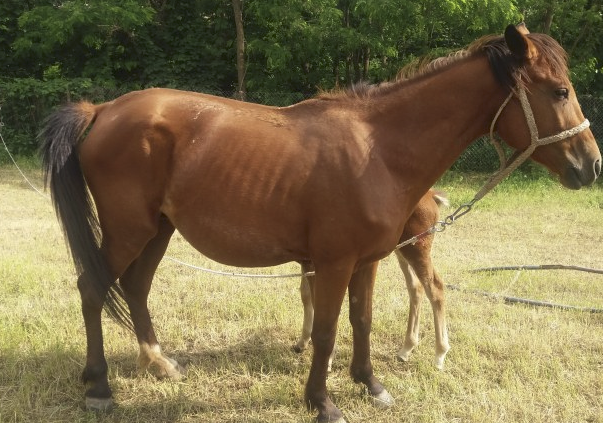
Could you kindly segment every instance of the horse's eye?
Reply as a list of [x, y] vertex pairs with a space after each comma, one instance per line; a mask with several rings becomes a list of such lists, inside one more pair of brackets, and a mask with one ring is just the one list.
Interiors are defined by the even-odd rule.
[[569, 95], [569, 90], [566, 88], [555, 89], [555, 94], [558, 98], [563, 99], [567, 99]]

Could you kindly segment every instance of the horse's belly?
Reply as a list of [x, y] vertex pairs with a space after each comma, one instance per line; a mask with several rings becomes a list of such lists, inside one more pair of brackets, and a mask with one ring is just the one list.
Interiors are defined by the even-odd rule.
[[190, 225], [185, 224], [179, 225], [175, 221], [176, 227], [182, 235], [191, 245], [205, 256], [215, 261], [232, 266], [245, 267], [264, 267], [277, 265], [292, 261], [299, 261], [305, 259], [306, 255], [300, 245], [300, 240], [293, 236], [288, 237], [283, 234], [274, 234], [274, 228], [262, 231], [255, 227], [231, 223], [225, 223], [217, 219], [209, 223]]

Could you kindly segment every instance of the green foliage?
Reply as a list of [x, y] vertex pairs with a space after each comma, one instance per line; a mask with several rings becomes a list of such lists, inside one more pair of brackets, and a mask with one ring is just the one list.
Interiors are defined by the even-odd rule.
[[67, 101], [76, 101], [84, 98], [93, 101], [104, 101], [106, 96], [117, 94], [105, 87], [100, 87], [87, 78], [78, 78], [68, 79], [60, 78], [45, 80], [40, 80], [33, 78], [20, 78], [8, 80], [0, 80], [0, 117], [2, 121], [2, 135], [12, 154], [20, 155], [31, 154], [36, 151], [37, 147], [36, 135], [42, 125], [44, 119], [51, 109]]

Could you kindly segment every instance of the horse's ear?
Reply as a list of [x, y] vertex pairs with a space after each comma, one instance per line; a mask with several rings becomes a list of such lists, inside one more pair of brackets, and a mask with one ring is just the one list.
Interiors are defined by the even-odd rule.
[[521, 60], [530, 60], [537, 57], [538, 53], [536, 48], [526, 35], [530, 33], [524, 23], [517, 25], [511, 25], [507, 26], [504, 36], [507, 44], [510, 50], [514, 56]]
[[520, 33], [525, 35], [530, 33], [525, 23], [523, 21], [515, 26], [516, 28]]

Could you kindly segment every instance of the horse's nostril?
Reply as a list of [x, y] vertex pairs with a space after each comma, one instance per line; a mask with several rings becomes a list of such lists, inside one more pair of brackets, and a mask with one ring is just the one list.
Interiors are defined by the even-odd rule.
[[594, 164], [594, 169], [596, 177], [598, 177], [600, 175], [601, 171], [601, 160], [596, 160]]

